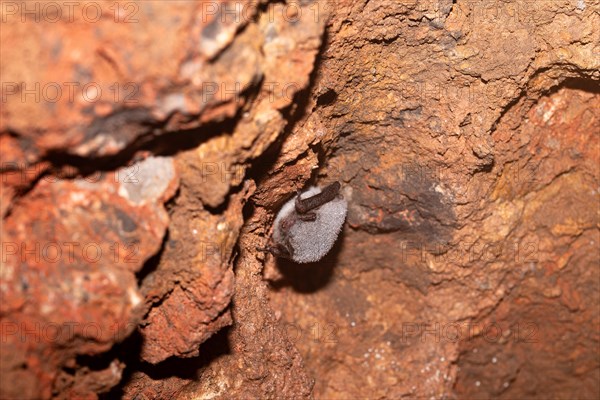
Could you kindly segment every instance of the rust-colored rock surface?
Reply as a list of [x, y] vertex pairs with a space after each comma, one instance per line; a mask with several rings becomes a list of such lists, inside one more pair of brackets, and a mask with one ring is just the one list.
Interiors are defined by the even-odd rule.
[[271, 305], [282, 318], [281, 324], [315, 376], [314, 398], [594, 398], [600, 394], [599, 317], [600, 283], [600, 119], [598, 2], [517, 2], [511, 3], [338, 1], [328, 28], [328, 42], [314, 87], [315, 110], [305, 121], [317, 120], [337, 137], [319, 174], [344, 182], [350, 209], [345, 234], [336, 251], [317, 265], [301, 268], [292, 264], [266, 265], [272, 283]]
[[[1, 95], [0, 118], [0, 399], [87, 398], [214, 399], [598, 398], [600, 387], [600, 2], [587, 0], [489, 2], [366, 0], [221, 0], [179, 1], [2, 2], [0, 46]], [[302, 266], [264, 254], [278, 208], [309, 183], [322, 185], [338, 180], [349, 205], [346, 225], [333, 250], [320, 262]]]
[[[244, 220], [243, 208], [255, 189], [247, 168], [261, 168], [257, 159], [282, 136], [289, 115], [301, 111], [293, 102], [298, 93], [307, 87], [324, 34], [325, 19], [315, 13], [315, 4], [271, 4], [267, 1], [221, 1], [188, 2], [68, 3], [8, 2], [2, 4], [2, 120], [0, 125], [2, 246], [2, 398], [28, 398], [122, 396], [168, 397], [180, 391], [210, 355], [199, 346], [233, 321], [230, 303], [236, 287], [233, 266], [239, 251], [238, 239]], [[289, 374], [283, 393], [310, 393], [310, 382], [297, 351], [282, 336], [274, 354], [294, 362], [273, 365], [271, 381], [277, 382], [281, 374]], [[271, 337], [264, 335], [262, 344], [252, 337], [241, 359], [261, 364], [260, 350]], [[259, 310], [269, 316], [265, 283]], [[248, 317], [258, 317], [256, 305], [246, 307]], [[168, 379], [163, 371], [190, 370]], [[263, 385], [257, 385], [254, 395], [261, 397]]]
[[2, 227], [2, 302], [0, 310], [2, 314], [2, 398], [46, 398], [54, 394], [67, 394], [84, 397], [109, 390], [120, 381], [124, 365], [117, 360], [109, 360], [104, 368], [94, 367], [86, 357], [103, 353], [132, 333], [143, 316], [143, 299], [139, 292], [135, 274], [160, 248], [169, 219], [162, 204], [174, 194], [178, 182], [173, 159], [162, 157], [150, 157], [114, 173], [70, 180], [58, 179], [48, 176], [40, 180], [31, 191], [13, 206]]

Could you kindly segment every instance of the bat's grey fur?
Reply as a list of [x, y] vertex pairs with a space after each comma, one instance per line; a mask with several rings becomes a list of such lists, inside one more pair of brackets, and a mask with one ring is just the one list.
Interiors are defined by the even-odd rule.
[[[344, 223], [347, 211], [347, 202], [339, 193], [340, 185], [336, 181], [322, 190], [314, 186], [290, 200], [281, 208], [274, 222], [273, 245], [269, 249], [273, 254], [280, 257], [289, 258], [298, 263], [306, 263], [319, 261], [330, 251], [338, 236]], [[317, 201], [305, 201], [313, 198]]]

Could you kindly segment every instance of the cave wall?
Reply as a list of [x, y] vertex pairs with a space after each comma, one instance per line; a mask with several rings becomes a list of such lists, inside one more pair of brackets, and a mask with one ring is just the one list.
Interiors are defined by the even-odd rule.
[[[2, 100], [0, 131], [1, 335], [1, 398], [403, 398], [596, 398], [600, 393], [600, 71], [600, 2], [579, 0], [531, 2], [401, 1], [210, 1], [96, 3], [3, 3], [1, 44]], [[340, 181], [349, 206], [347, 222], [335, 249], [320, 262], [302, 266], [256, 251], [267, 244], [276, 210], [306, 184]]]
[[323, 265], [308, 270], [286, 267], [290, 274], [278, 277], [270, 302], [282, 316], [282, 323], [316, 377], [315, 398], [595, 398], [599, 392], [598, 318], [599, 312], [599, 191], [600, 141], [598, 66], [598, 4], [569, 2], [370, 2], [340, 2], [328, 26], [328, 37], [314, 89], [318, 109], [310, 116], [340, 133], [321, 173], [344, 182], [350, 205], [347, 226], [338, 251]]

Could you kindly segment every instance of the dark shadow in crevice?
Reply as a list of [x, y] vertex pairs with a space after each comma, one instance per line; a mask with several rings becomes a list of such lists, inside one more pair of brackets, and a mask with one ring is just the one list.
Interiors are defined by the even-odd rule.
[[227, 195], [219, 205], [215, 207], [213, 207], [207, 204], [202, 203], [202, 208], [203, 208], [212, 215], [218, 216], [219, 215], [224, 215], [229, 207], [231, 198], [233, 194], [238, 193], [241, 188], [243, 181], [237, 186], [231, 186], [229, 190], [229, 195]]
[[231, 354], [231, 349], [228, 336], [231, 327], [225, 327], [200, 345], [200, 355], [196, 357], [186, 358], [171, 357], [157, 364], [152, 364], [145, 362], [138, 362], [138, 367], [135, 371], [140, 371], [144, 373], [154, 380], [160, 380], [171, 377], [176, 377], [193, 380], [197, 379], [199, 370], [209, 365], [215, 360], [225, 355]]
[[[299, 121], [314, 110], [307, 109], [310, 103], [312, 90], [315, 84], [318, 72], [322, 63], [322, 58], [328, 38], [328, 33], [326, 27], [323, 32], [323, 39], [318, 52], [315, 57], [314, 67], [311, 73], [306, 87], [295, 94], [293, 100], [290, 105], [281, 110], [282, 117], [288, 122], [282, 134], [257, 158], [253, 160], [252, 165], [247, 172], [247, 176], [254, 179], [258, 187], [265, 178], [267, 174], [272, 168], [281, 152], [281, 149], [285, 140], [293, 131]], [[332, 90], [333, 94], [324, 93], [326, 96], [324, 100], [325, 104], [330, 104], [329, 101], [334, 101], [337, 96]], [[316, 106], [319, 106], [319, 99], [317, 99]]]
[[337, 91], [336, 93], [334, 89], [328, 88], [326, 91], [318, 96], [317, 99], [316, 103], [318, 107], [324, 107], [332, 104], [336, 102], [338, 97]]
[[229, 339], [230, 326], [220, 330], [201, 345], [199, 356], [188, 358], [171, 357], [157, 364], [153, 364], [140, 360], [139, 356], [144, 338], [137, 332], [117, 347], [116, 354], [120, 360], [127, 364], [120, 383], [109, 392], [99, 396], [101, 400], [123, 398], [126, 386], [131, 382], [134, 372], [141, 372], [154, 380], [161, 380], [173, 377], [190, 380], [197, 380], [202, 368], [206, 367], [219, 358], [225, 355], [231, 354]]
[[[200, 115], [193, 115], [183, 116], [177, 113], [173, 113], [162, 121], [156, 121], [148, 109], [143, 108], [117, 110], [108, 116], [96, 117], [84, 134], [89, 142], [102, 135], [116, 136], [113, 140], [126, 139], [128, 135], [136, 135], [123, 149], [115, 154], [105, 155], [93, 155], [81, 156], [65, 150], [50, 150], [41, 158], [39, 162], [49, 162], [53, 167], [41, 177], [54, 173], [59, 178], [71, 179], [90, 176], [99, 172], [110, 172], [130, 165], [134, 162], [142, 160], [148, 154], [156, 156], [174, 156], [178, 153], [196, 148], [201, 144], [221, 135], [231, 135], [234, 131], [246, 109], [242, 106], [236, 110], [236, 114], [220, 121], [209, 121], [195, 128], [172, 131], [168, 128], [174, 118], [179, 118], [181, 123], [194, 121]], [[236, 95], [246, 103], [251, 103], [260, 93], [262, 79], [249, 86]], [[122, 132], [123, 139], [119, 137], [119, 132]]]
[[585, 78], [567, 78], [560, 84], [554, 87], [545, 94], [553, 94], [557, 92], [563, 88], [573, 89], [595, 94], [600, 95], [600, 80], [596, 80]]
[[135, 330], [132, 335], [125, 339], [122, 343], [118, 344], [108, 353], [112, 359], [118, 359], [126, 364], [123, 375], [119, 384], [106, 393], [99, 394], [99, 399], [104, 400], [123, 398], [125, 383], [129, 381], [133, 373], [138, 370], [134, 366], [140, 354], [143, 342], [143, 338], [139, 332], [140, 331]]
[[137, 282], [139, 287], [142, 287], [143, 282], [145, 278], [157, 269], [166, 246], [169, 240], [170, 233], [168, 227], [165, 233], [159, 250], [145, 262], [140, 270], [135, 274]]
[[[89, 182], [97, 182], [108, 174], [142, 160], [148, 155], [161, 156], [173, 156], [182, 151], [190, 150], [215, 137], [233, 132], [244, 110], [240, 108], [234, 117], [218, 122], [207, 123], [198, 128], [157, 134], [169, 124], [169, 118], [162, 122], [151, 121], [125, 120], [121, 126], [113, 127], [118, 119], [119, 112], [115, 112], [113, 122], [107, 122], [109, 128], [120, 129], [126, 129], [129, 123], [137, 124], [134, 129], [142, 130], [146, 133], [141, 134], [123, 149], [115, 154], [100, 156], [82, 156], [62, 150], [50, 150], [38, 160], [38, 164], [49, 163], [50, 167], [34, 179], [26, 186], [18, 188], [19, 190], [13, 201], [13, 207], [36, 186], [43, 178], [55, 180], [60, 179], [82, 179], [91, 178]], [[97, 131], [97, 135], [102, 129], [98, 127], [94, 128], [92, 123], [89, 130]], [[22, 141], [21, 137], [14, 133], [10, 135]], [[244, 93], [250, 96], [252, 90], [248, 89]], [[18, 169], [16, 173], [22, 173]]]
[[237, 123], [237, 117], [217, 123], [210, 123], [194, 129], [163, 133], [157, 136], [152, 131], [163, 129], [167, 122], [161, 124], [147, 125], [147, 133], [138, 137], [119, 153], [103, 156], [82, 156], [55, 150], [50, 152], [41, 160], [50, 162], [56, 170], [65, 167], [70, 167], [74, 169], [72, 175], [65, 178], [86, 177], [100, 171], [109, 172], [129, 165], [144, 158], [135, 156], [142, 152], [147, 152], [156, 156], [172, 156], [182, 151], [190, 150], [215, 137], [224, 134], [231, 134]]
[[[550, 96], [565, 88], [584, 91], [595, 94], [600, 94], [600, 81], [591, 78], [579, 76], [580, 77], [568, 77], [556, 84], [539, 92], [539, 95], [534, 98], [527, 98], [527, 100], [534, 104], [543, 96]], [[523, 98], [528, 96], [528, 88], [526, 87], [521, 90], [518, 96], [517, 96], [505, 106], [496, 120], [492, 125], [491, 130], [492, 133], [496, 131], [497, 127], [501, 124], [503, 119]], [[547, 73], [552, 70], [558, 68], [555, 66], [539, 69], [530, 77], [529, 82], [534, 81], [537, 77]]]

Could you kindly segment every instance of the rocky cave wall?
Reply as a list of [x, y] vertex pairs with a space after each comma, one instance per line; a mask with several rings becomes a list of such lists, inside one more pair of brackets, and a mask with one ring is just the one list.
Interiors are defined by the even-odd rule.
[[[0, 131], [1, 301], [0, 397], [5, 398], [425, 398], [596, 398], [600, 393], [600, 2], [583, 0], [490, 2], [393, 0], [280, 1], [217, 0], [157, 2], [2, 2], [1, 60], [2, 102]], [[263, 254], [276, 210], [305, 184], [324, 184], [341, 181], [349, 209], [346, 225], [333, 251], [320, 262], [301, 266]]]

